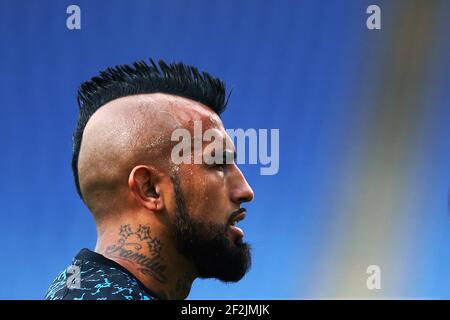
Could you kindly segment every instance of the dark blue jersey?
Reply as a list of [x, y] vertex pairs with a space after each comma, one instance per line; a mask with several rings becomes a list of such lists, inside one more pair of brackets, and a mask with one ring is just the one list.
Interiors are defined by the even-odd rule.
[[151, 292], [129, 271], [117, 263], [99, 254], [87, 249], [82, 249], [73, 260], [72, 264], [65, 270], [60, 273], [53, 282], [45, 295], [45, 299], [50, 300], [151, 300], [158, 299], [156, 295]]

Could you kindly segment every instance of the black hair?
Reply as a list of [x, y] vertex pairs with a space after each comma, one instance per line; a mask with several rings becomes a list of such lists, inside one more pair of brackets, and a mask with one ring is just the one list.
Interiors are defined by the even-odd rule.
[[84, 129], [91, 116], [106, 103], [118, 98], [137, 94], [156, 93], [166, 93], [191, 99], [199, 102], [209, 107], [219, 115], [225, 110], [228, 99], [225, 98], [225, 85], [223, 81], [205, 72], [201, 72], [195, 67], [179, 63], [166, 64], [163, 60], [156, 62], [150, 58], [150, 65], [144, 61], [135, 62], [129, 65], [120, 65], [101, 71], [99, 75], [81, 84], [78, 93], [79, 116], [76, 128], [73, 135], [73, 145], [72, 168], [78, 194], [83, 199], [80, 189], [78, 171], [78, 158]]

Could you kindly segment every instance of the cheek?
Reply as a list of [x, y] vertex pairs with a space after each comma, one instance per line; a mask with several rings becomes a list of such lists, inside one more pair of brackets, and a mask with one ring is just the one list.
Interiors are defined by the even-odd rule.
[[185, 190], [186, 202], [189, 214], [193, 217], [205, 221], [222, 223], [224, 220], [228, 219], [229, 209], [225, 184], [222, 175], [218, 172], [204, 172], [204, 170], [198, 170], [197, 172], [193, 172], [192, 178], [186, 180], [187, 184]]

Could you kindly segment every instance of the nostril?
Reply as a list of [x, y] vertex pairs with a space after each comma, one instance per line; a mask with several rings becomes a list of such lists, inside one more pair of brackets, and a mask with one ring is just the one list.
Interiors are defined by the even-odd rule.
[[250, 189], [248, 199], [247, 201], [249, 202], [253, 200], [254, 198], [254, 193], [252, 189]]
[[253, 190], [249, 187], [244, 190], [241, 190], [239, 199], [239, 203], [245, 202], [249, 202], [253, 200], [254, 196]]

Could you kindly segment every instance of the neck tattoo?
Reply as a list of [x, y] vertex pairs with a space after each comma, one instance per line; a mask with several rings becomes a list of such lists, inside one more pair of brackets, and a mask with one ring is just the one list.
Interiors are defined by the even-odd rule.
[[167, 281], [166, 271], [167, 267], [164, 263], [161, 257], [161, 251], [163, 246], [159, 238], [151, 235], [150, 227], [148, 226], [139, 224], [138, 228], [134, 230], [131, 228], [130, 224], [124, 224], [120, 226], [119, 235], [120, 237], [115, 244], [107, 247], [105, 251], [105, 254], [112, 258], [125, 260], [134, 264], [138, 267], [138, 271], [145, 275], [151, 276], [158, 281], [165, 284]]

